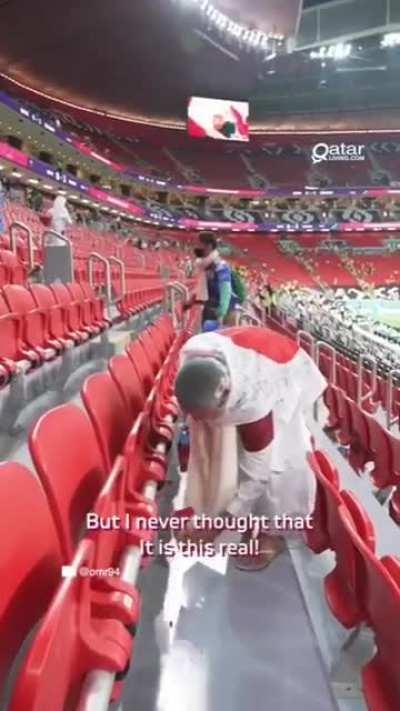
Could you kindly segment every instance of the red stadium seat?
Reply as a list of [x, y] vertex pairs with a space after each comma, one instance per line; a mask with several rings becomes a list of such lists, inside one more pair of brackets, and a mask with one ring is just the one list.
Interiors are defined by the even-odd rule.
[[72, 298], [65, 284], [59, 283], [53, 283], [50, 287], [58, 304], [63, 306], [67, 321], [69, 331], [75, 335], [79, 340], [79, 342], [83, 342], [87, 340], [91, 334], [91, 330], [82, 323], [82, 308], [80, 303], [72, 299]]
[[374, 464], [374, 468], [371, 475], [375, 485], [379, 488], [386, 488], [386, 487], [400, 484], [400, 439], [395, 437], [389, 432], [371, 415], [365, 413], [364, 416], [368, 427], [369, 439], [369, 450]]
[[126, 351], [136, 369], [138, 376], [143, 383], [145, 394], [148, 395], [154, 383], [154, 373], [147, 354], [139, 340], [134, 341], [127, 347]]
[[389, 502], [389, 512], [391, 517], [397, 525], [400, 525], [400, 487], [397, 487], [393, 493]]
[[125, 403], [115, 382], [109, 373], [101, 373], [93, 375], [86, 379], [82, 391], [82, 398], [91, 421], [100, 447], [103, 459], [103, 466], [106, 471], [110, 471], [117, 455], [121, 454], [130, 430], [133, 424], [133, 419], [127, 405]]
[[320, 509], [318, 513], [321, 519], [321, 512], [326, 515], [326, 534], [329, 547], [336, 553], [336, 565], [334, 569], [325, 579], [325, 592], [329, 606], [337, 619], [346, 627], [352, 627], [364, 620], [364, 611], [360, 603], [359, 590], [362, 585], [362, 581], [356, 577], [356, 570], [354, 552], [350, 540], [339, 516], [339, 510], [340, 506], [346, 506], [354, 520], [354, 524], [362, 538], [371, 549], [375, 549], [375, 541], [373, 525], [366, 514], [353, 496], [348, 492], [339, 492], [337, 471], [333, 468], [325, 454], [321, 452], [315, 452], [309, 456], [310, 463], [317, 478]]
[[10, 271], [6, 264], [4, 264], [1, 260], [1, 253], [0, 256], [0, 288], [6, 284], [10, 282]]
[[331, 430], [335, 430], [339, 427], [338, 412], [338, 396], [337, 398], [338, 389], [332, 385], [328, 385], [323, 395], [324, 404], [328, 408], [329, 412], [328, 420], [326, 427]]
[[102, 298], [96, 296], [93, 290], [87, 282], [81, 282], [80, 286], [85, 297], [89, 299], [92, 304], [93, 312], [95, 320], [99, 324], [104, 328], [110, 325], [110, 321], [105, 317], [104, 312], [104, 303]]
[[339, 491], [339, 478], [337, 470], [332, 467], [325, 455], [322, 452], [316, 451], [309, 456], [309, 462], [313, 471], [316, 476], [317, 484], [315, 507], [313, 515], [313, 528], [307, 532], [307, 543], [312, 550], [317, 553], [333, 547], [332, 543], [329, 536], [328, 519], [328, 506], [326, 488], [327, 486], [332, 492], [332, 496], [337, 500], [338, 506], [341, 502]]
[[111, 375], [114, 380], [125, 403], [131, 414], [132, 421], [136, 419], [137, 415], [143, 410], [145, 402], [145, 397], [142, 383], [132, 362], [127, 355], [115, 355], [109, 362], [109, 368]]
[[44, 613], [60, 580], [61, 566], [62, 562], [59, 541], [44, 493], [37, 478], [22, 465], [15, 463], [1, 463], [0, 468], [0, 539], [2, 543], [0, 557], [1, 585], [0, 608], [0, 688], [4, 689], [4, 684], [15, 656], [29, 633]]
[[[51, 711], [64, 711], [78, 708], [79, 700], [85, 705], [87, 701], [84, 684], [85, 678], [92, 670], [99, 669], [122, 673], [127, 669], [132, 650], [132, 639], [130, 633], [114, 613], [115, 604], [111, 593], [98, 591], [92, 578], [78, 575], [64, 580], [47, 612], [20, 672], [10, 706], [10, 711], [43, 711], [51, 707]], [[93, 542], [85, 540], [80, 545], [72, 564], [74, 568], [93, 567]]]
[[59, 346], [58, 342], [53, 342], [49, 334], [48, 323], [48, 316], [47, 312], [37, 307], [30, 291], [24, 287], [19, 285], [8, 285], [3, 288], [3, 293], [6, 301], [9, 307], [10, 311], [20, 315], [23, 323], [22, 336], [23, 340], [27, 345], [27, 353], [33, 352], [32, 357], [33, 362], [52, 360], [56, 355]]
[[348, 398], [348, 403], [350, 410], [351, 429], [350, 448], [349, 461], [356, 471], [361, 471], [367, 462], [371, 459], [368, 427], [366, 419], [366, 414], [352, 399]]
[[338, 439], [340, 444], [346, 446], [352, 443], [352, 426], [350, 400], [341, 389], [336, 389], [337, 398], [338, 418], [339, 426]]
[[393, 711], [400, 708], [400, 560], [389, 556], [379, 560], [372, 549], [360, 536], [348, 511], [343, 507], [340, 512], [341, 520], [359, 555], [365, 578], [365, 583], [362, 593], [367, 622], [374, 632], [376, 648], [375, 656], [362, 670], [363, 691], [370, 711]]
[[0, 249], [0, 260], [7, 270], [8, 274], [7, 279], [12, 284], [18, 284], [22, 285], [25, 284], [26, 278], [26, 270], [23, 264], [22, 264], [14, 253], [8, 250]]
[[76, 283], [68, 283], [66, 286], [74, 302], [79, 303], [81, 307], [81, 315], [82, 323], [86, 329], [89, 329], [90, 333], [94, 335], [98, 335], [104, 327], [95, 321], [92, 304], [91, 300], [86, 297], [81, 289], [80, 285]]
[[22, 350], [21, 334], [22, 330], [22, 320], [20, 316], [11, 312], [1, 293], [0, 294], [0, 330], [1, 334], [0, 345], [0, 383], [3, 384], [9, 381], [12, 376], [19, 370], [18, 361], [22, 370], [29, 369], [31, 364], [27, 357], [24, 361]]
[[42, 311], [46, 311], [48, 315], [48, 326], [50, 337], [55, 340], [65, 348], [73, 346], [76, 343], [80, 343], [80, 338], [69, 329], [67, 316], [64, 307], [57, 303], [54, 295], [49, 286], [42, 284], [34, 284], [29, 287], [36, 304]]
[[155, 336], [155, 327], [144, 330], [139, 336], [139, 340], [146, 354], [154, 375], [158, 373], [160, 369], [162, 361], [162, 354], [160, 350], [159, 345]]
[[94, 431], [86, 413], [75, 405], [70, 404], [59, 406], [48, 412], [39, 419], [30, 436], [30, 445], [31, 455], [49, 501], [60, 539], [64, 558], [67, 562], [73, 555], [76, 544], [81, 535], [86, 513], [91, 510], [106, 477], [106, 472]]

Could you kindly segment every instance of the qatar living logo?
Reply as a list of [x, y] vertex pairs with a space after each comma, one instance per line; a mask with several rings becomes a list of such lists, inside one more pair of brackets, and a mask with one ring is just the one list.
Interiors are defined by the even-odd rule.
[[339, 144], [329, 144], [321, 142], [313, 145], [311, 157], [313, 165], [327, 161], [361, 161], [365, 160], [365, 144], [347, 144], [343, 143]]

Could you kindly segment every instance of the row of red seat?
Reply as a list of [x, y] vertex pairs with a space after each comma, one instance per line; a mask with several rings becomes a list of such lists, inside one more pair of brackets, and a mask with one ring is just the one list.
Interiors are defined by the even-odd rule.
[[27, 268], [10, 249], [2, 249], [0, 244], [0, 287], [1, 287], [7, 284], [23, 284], [26, 282], [27, 274]]
[[[88, 691], [85, 681], [94, 669], [118, 675], [111, 697], [117, 698], [133, 652], [133, 637], [140, 614], [140, 596], [136, 588], [118, 575], [98, 578], [76, 575], [59, 582], [61, 565], [69, 564], [75, 572], [83, 567], [103, 570], [119, 567], [122, 575], [126, 551], [154, 540], [154, 531], [140, 529], [135, 523], [138, 517], [157, 516], [157, 510], [147, 487], [161, 485], [166, 475], [168, 447], [173, 437], [173, 425], [177, 412], [173, 396], [173, 386], [180, 346], [190, 332], [190, 327], [175, 338], [170, 317], [164, 316], [130, 345], [126, 354], [111, 358], [108, 371], [90, 376], [83, 387], [82, 396], [87, 412], [72, 404], [59, 406], [41, 417], [32, 431], [29, 444], [39, 480], [21, 465], [9, 463], [0, 465], [0, 540], [7, 541], [7, 555], [0, 553], [0, 569], [4, 583], [0, 605], [0, 635], [3, 641], [0, 656], [0, 687], [3, 688], [12, 663], [27, 634], [44, 615], [18, 676], [12, 695], [9, 711], [40, 711], [51, 706], [52, 711], [76, 708], [80, 699], [84, 710]], [[85, 515], [94, 511], [103, 521], [117, 515], [122, 523], [129, 513], [131, 526], [122, 524], [110, 530], [85, 530]], [[7, 506], [11, 497], [16, 505]]]
[[161, 303], [165, 295], [165, 288], [159, 280], [137, 280], [135, 288], [128, 289], [126, 293], [117, 300], [116, 304], [122, 318], [126, 319], [139, 313], [145, 308], [149, 308], [157, 304]]
[[89, 285], [55, 283], [49, 286], [41, 284], [32, 284], [29, 288], [14, 284], [4, 286], [0, 293], [0, 327], [1, 331], [0, 350], [0, 384], [8, 383], [11, 378], [20, 372], [26, 372], [48, 361], [53, 360], [67, 349], [85, 342], [103, 331], [110, 324], [104, 313], [103, 299], [96, 297]]
[[376, 550], [374, 524], [351, 491], [340, 490], [339, 474], [324, 453], [318, 451], [310, 455], [310, 463], [317, 480], [317, 494], [314, 515], [314, 528], [307, 533], [308, 545], [316, 553], [331, 549], [336, 554], [336, 567], [324, 580], [326, 599], [335, 617], [348, 629], [364, 623], [373, 630], [376, 648], [375, 656], [362, 668], [362, 684], [369, 711], [396, 711], [400, 706], [400, 559], [392, 556], [378, 557]]
[[[123, 261], [128, 271], [141, 269], [154, 277], [160, 273], [161, 266], [168, 266], [174, 274], [178, 277], [177, 264], [180, 255], [176, 252], [163, 250], [153, 251], [151, 249], [141, 250], [133, 245], [134, 236], [126, 238], [112, 232], [97, 231], [96, 229], [74, 224], [67, 229], [67, 235], [73, 244], [75, 273], [75, 281], [87, 280], [88, 256], [94, 252], [105, 257], [117, 257]], [[42, 216], [25, 205], [7, 201], [6, 208], [6, 227], [9, 233], [13, 223], [14, 225], [16, 244], [16, 256], [21, 264], [26, 265], [29, 257], [25, 230], [15, 226], [15, 222], [25, 225], [31, 232], [33, 244], [34, 262], [40, 265], [43, 261], [42, 239], [45, 229]], [[10, 249], [10, 244], [9, 234], [0, 236], [0, 248]], [[97, 263], [94, 267], [94, 281], [96, 282]]]
[[[330, 383], [335, 383], [352, 399], [357, 402], [359, 394], [359, 362], [337, 351], [335, 355], [335, 367], [330, 345], [327, 343], [327, 349], [321, 346], [318, 357], [318, 365], [321, 371]], [[377, 374], [375, 383], [373, 379], [372, 370], [363, 367], [361, 375], [362, 380], [361, 389], [361, 395], [364, 409], [372, 413], [377, 411], [378, 405], [387, 410], [389, 403], [389, 384], [387, 376]], [[297, 329], [289, 324], [280, 322], [279, 314], [275, 313], [273, 318], [267, 317], [266, 322], [269, 327], [296, 339]], [[397, 418], [400, 425], [400, 386], [391, 386], [392, 393], [391, 410], [390, 416]], [[301, 338], [301, 347], [313, 357], [313, 351], [310, 340]]]
[[390, 512], [393, 519], [400, 525], [400, 438], [395, 436], [390, 432], [370, 413], [360, 406], [339, 387], [330, 385], [325, 393], [325, 402], [329, 410], [328, 426], [337, 433], [338, 440], [343, 445], [349, 447], [349, 462], [359, 474], [363, 471], [367, 462], [373, 462], [373, 469], [370, 474], [374, 484], [378, 488], [396, 487], [396, 491], [390, 502]]
[[[319, 367], [329, 382], [337, 384], [351, 399], [357, 401], [359, 393], [359, 383], [360, 375], [358, 362], [337, 352], [336, 356], [335, 371], [333, 367], [333, 359], [330, 351], [324, 351], [323, 346], [319, 354]], [[389, 405], [388, 382], [387, 378], [379, 375], [376, 376], [376, 382], [373, 382], [372, 371], [363, 367], [361, 376], [362, 380], [361, 394], [363, 403], [363, 408], [369, 412], [376, 412], [379, 404], [385, 410]], [[400, 387], [393, 386], [392, 391], [391, 415], [400, 419]]]
[[[33, 284], [28, 287], [14, 284], [4, 286], [0, 293], [0, 386], [8, 383], [12, 377], [20, 372], [26, 372], [47, 361], [53, 360], [67, 349], [83, 343], [98, 335], [110, 325], [109, 319], [105, 316], [103, 299], [97, 296], [91, 287], [86, 283], [55, 283], [49, 286], [42, 284]], [[120, 312], [123, 318], [136, 314], [163, 300], [164, 288], [160, 283], [156, 286], [142, 287], [128, 293], [120, 303]]]
[[[324, 394], [324, 401], [329, 411], [327, 429], [335, 433], [339, 443], [348, 448], [349, 462], [358, 474], [362, 473], [367, 463], [373, 463], [373, 468], [370, 473], [374, 485], [379, 489], [394, 487], [389, 503], [389, 512], [392, 519], [400, 526], [400, 438], [394, 435], [376, 419], [375, 414], [379, 403], [382, 407], [388, 407], [388, 383], [383, 377], [377, 377], [375, 391], [373, 387], [371, 371], [363, 370], [362, 397], [362, 407], [358, 403], [358, 380], [360, 376], [358, 363], [337, 352], [335, 370], [331, 351], [320, 349], [318, 364], [329, 384]], [[393, 391], [392, 410], [391, 415], [400, 416], [400, 388], [396, 387]], [[288, 335], [287, 329], [274, 319], [268, 318], [268, 325]], [[301, 345], [311, 355], [310, 342], [302, 340]], [[368, 396], [371, 388], [372, 394]]]

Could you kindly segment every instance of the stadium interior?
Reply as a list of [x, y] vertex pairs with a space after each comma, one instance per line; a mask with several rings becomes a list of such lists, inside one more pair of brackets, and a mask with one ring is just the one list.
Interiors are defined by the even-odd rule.
[[[67, 2], [0, 0], [0, 623], [0, 709], [7, 711], [220, 711], [400, 711], [400, 0], [130, 0]], [[288, 537], [285, 552], [264, 571], [243, 573], [226, 557], [151, 555], [145, 547], [172, 540], [174, 531], [141, 529], [136, 521], [167, 517], [184, 507], [188, 479], [184, 416], [174, 394], [183, 346], [205, 326], [198, 292], [201, 275], [195, 253], [203, 232], [216, 238], [218, 253], [245, 284], [245, 295], [234, 311], [235, 327], [255, 326], [288, 337], [308, 353], [326, 379], [326, 389], [306, 421], [314, 443], [307, 462], [316, 487], [312, 529]], [[187, 113], [191, 97], [217, 102], [210, 116]], [[68, 216], [63, 227], [54, 215], [60, 197]], [[91, 531], [88, 514], [104, 524]], [[111, 518], [135, 524], [111, 527]], [[90, 571], [112, 571], [102, 578]], [[250, 120], [239, 110], [246, 103]]]

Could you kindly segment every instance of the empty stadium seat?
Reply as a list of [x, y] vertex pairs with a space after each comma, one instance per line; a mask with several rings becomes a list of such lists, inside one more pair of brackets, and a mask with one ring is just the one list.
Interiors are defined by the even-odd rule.
[[85, 296], [79, 284], [75, 283], [68, 283], [66, 286], [73, 300], [81, 305], [81, 318], [83, 326], [93, 335], [98, 335], [104, 328], [103, 323], [100, 323], [95, 319], [93, 309], [93, 304], [91, 300]]
[[337, 500], [338, 504], [341, 503], [339, 492], [339, 476], [337, 471], [322, 452], [315, 451], [308, 460], [316, 478], [317, 487], [316, 491], [315, 506], [313, 514], [313, 528], [307, 532], [307, 543], [312, 550], [317, 553], [332, 547], [332, 543], [329, 536], [328, 517], [328, 507], [326, 491], [326, 486], [330, 489], [333, 497]]
[[126, 352], [136, 369], [137, 373], [143, 384], [145, 394], [148, 395], [154, 383], [154, 372], [146, 352], [143, 347], [142, 343], [138, 340], [134, 341], [127, 347]]
[[345, 508], [341, 508], [340, 513], [341, 520], [359, 555], [359, 564], [363, 569], [365, 584], [361, 591], [363, 606], [365, 610], [367, 624], [373, 629], [376, 647], [376, 652], [373, 658], [362, 670], [362, 684], [369, 711], [393, 711], [400, 707], [400, 676], [399, 671], [400, 649], [400, 560], [389, 556], [379, 559], [357, 530], [349, 513]]
[[98, 441], [103, 459], [103, 466], [106, 471], [110, 471], [117, 455], [121, 454], [130, 430], [133, 424], [133, 419], [128, 407], [124, 400], [116, 383], [108, 372], [93, 375], [86, 379], [82, 389], [82, 398], [91, 421]]
[[21, 336], [23, 341], [27, 346], [26, 352], [28, 356], [34, 362], [41, 362], [54, 359], [57, 353], [58, 342], [53, 342], [49, 334], [48, 325], [48, 314], [37, 306], [30, 291], [23, 286], [19, 285], [6, 285], [3, 289], [4, 298], [8, 305], [11, 312], [21, 315], [22, 321], [22, 332]]
[[0, 261], [6, 269], [7, 278], [7, 282], [13, 284], [18, 284], [23, 285], [26, 281], [26, 270], [23, 264], [19, 260], [15, 254], [9, 250], [0, 249]]
[[50, 336], [65, 348], [70, 348], [76, 343], [81, 343], [80, 337], [70, 329], [68, 321], [66, 309], [58, 303], [52, 291], [49, 286], [42, 284], [32, 284], [30, 290], [35, 302], [40, 309], [47, 312], [48, 316], [48, 325]]
[[109, 319], [106, 318], [104, 314], [104, 303], [102, 298], [97, 296], [91, 286], [86, 282], [84, 281], [80, 283], [80, 287], [85, 297], [90, 300], [93, 310], [93, 314], [96, 321], [99, 324], [105, 329], [110, 323]]
[[389, 486], [396, 486], [400, 484], [400, 439], [394, 436], [388, 431], [371, 415], [363, 413], [368, 428], [370, 457], [374, 464], [374, 468], [371, 473], [374, 484], [379, 488], [385, 488]]
[[60, 580], [62, 560], [59, 541], [52, 517], [43, 491], [39, 481], [29, 470], [17, 463], [1, 463], [0, 468], [0, 539], [2, 543], [0, 555], [1, 586], [0, 609], [0, 634], [2, 642], [0, 648], [0, 688], [4, 690], [4, 683], [14, 659], [27, 636], [44, 613]]
[[131, 415], [132, 421], [136, 419], [137, 415], [142, 411], [145, 403], [145, 397], [142, 382], [138, 375], [137, 371], [129, 357], [126, 355], [117, 355], [109, 360], [109, 368], [111, 375], [118, 387], [120, 393]]
[[32, 366], [32, 362], [28, 358], [28, 354], [23, 354], [23, 345], [21, 336], [22, 328], [22, 318], [15, 313], [11, 312], [2, 294], [0, 292], [0, 329], [1, 333], [0, 344], [0, 384], [4, 385], [18, 372], [24, 372]]
[[90, 421], [86, 413], [75, 405], [67, 404], [52, 409], [40, 418], [32, 431], [29, 442], [31, 455], [49, 502], [60, 538], [64, 560], [68, 561], [72, 558], [76, 544], [82, 533], [86, 513], [91, 510], [105, 480], [107, 470], [104, 465], [98, 443]]
[[349, 461], [356, 471], [361, 471], [365, 465], [371, 458], [369, 446], [369, 434], [365, 414], [358, 405], [358, 404], [348, 397], [347, 401], [350, 409], [350, 423], [351, 431], [350, 446]]
[[90, 327], [85, 326], [82, 319], [82, 306], [80, 302], [75, 301], [69, 292], [65, 284], [59, 283], [53, 283], [50, 287], [58, 304], [64, 307], [66, 315], [69, 330], [79, 338], [80, 342], [83, 342], [89, 339], [92, 334]]
[[[359, 534], [371, 550], [375, 550], [375, 541], [373, 525], [365, 513], [351, 494], [339, 491], [339, 475], [324, 453], [316, 451], [309, 456], [309, 462], [317, 478], [318, 488], [316, 514], [314, 525], [320, 526], [326, 536], [326, 545], [336, 553], [336, 565], [334, 569], [325, 579], [325, 592], [328, 603], [335, 617], [346, 627], [352, 627], [363, 621], [365, 614], [358, 595], [360, 587], [364, 582], [357, 578], [353, 548], [350, 540], [339, 516], [340, 507], [347, 506], [354, 519], [354, 524], [357, 528]], [[312, 548], [312, 534], [310, 540]]]
[[139, 340], [146, 354], [154, 375], [156, 375], [161, 367], [162, 359], [162, 354], [157, 341], [157, 334], [155, 333], [157, 329], [154, 327], [145, 330], [139, 335]]
[[[10, 706], [10, 711], [40, 711], [50, 707], [52, 711], [62, 711], [76, 709], [80, 701], [85, 705], [85, 676], [95, 669], [99, 669], [122, 673], [127, 669], [132, 650], [132, 637], [122, 622], [115, 618], [112, 594], [106, 591], [102, 593], [95, 589], [93, 579], [78, 574], [63, 581], [42, 622], [19, 675]], [[93, 567], [93, 543], [85, 539], [80, 545], [72, 563], [74, 569]]]
[[0, 255], [0, 288], [6, 284], [10, 282], [10, 271], [8, 266], [1, 261], [1, 253]]

